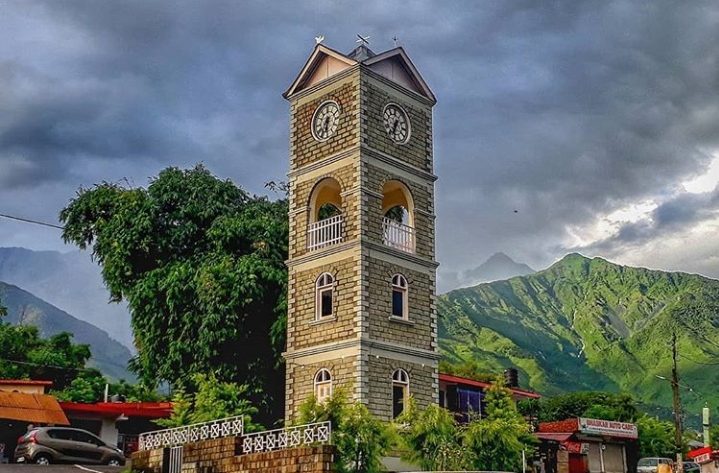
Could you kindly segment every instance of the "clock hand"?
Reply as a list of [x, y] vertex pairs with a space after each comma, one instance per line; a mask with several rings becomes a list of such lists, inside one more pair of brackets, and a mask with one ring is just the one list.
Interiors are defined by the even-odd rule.
[[325, 117], [325, 119], [323, 125], [323, 131], [326, 133], [328, 131], [329, 125], [329, 121], [330, 121], [329, 117]]
[[399, 124], [399, 119], [396, 119], [394, 122], [392, 129], [392, 133], [393, 135], [396, 131]]

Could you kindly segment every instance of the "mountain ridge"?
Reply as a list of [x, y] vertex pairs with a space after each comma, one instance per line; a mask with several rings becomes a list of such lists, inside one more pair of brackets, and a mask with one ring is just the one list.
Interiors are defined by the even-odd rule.
[[[496, 371], [515, 365], [524, 384], [546, 394], [580, 390], [632, 391], [641, 401], [667, 406], [671, 403], [671, 391], [653, 375], [668, 375], [670, 358], [667, 344], [671, 331], [678, 331], [681, 352], [699, 364], [682, 359], [680, 370], [693, 388], [707, 399], [717, 399], [710, 387], [719, 381], [719, 373], [708, 376], [702, 372], [700, 363], [719, 362], [719, 317], [712, 315], [719, 312], [719, 281], [695, 274], [662, 271], [618, 265], [602, 258], [590, 258], [572, 252], [545, 269], [532, 274], [455, 290], [438, 298], [440, 347], [444, 357], [454, 363], [475, 360]], [[701, 404], [695, 399], [687, 399], [691, 405]]]
[[38, 251], [20, 247], [0, 247], [0, 280], [21, 288], [76, 318], [87, 322], [105, 331], [114, 339], [123, 344], [133, 352], [134, 348], [130, 323], [130, 314], [125, 304], [109, 303], [109, 294], [103, 283], [100, 268], [92, 262], [88, 252], [76, 250], [62, 253], [48, 250]]
[[0, 281], [0, 303], [7, 308], [7, 315], [0, 320], [15, 325], [34, 325], [38, 327], [41, 336], [46, 337], [62, 332], [72, 333], [74, 342], [90, 345], [92, 356], [87, 365], [100, 369], [104, 374], [116, 379], [134, 380], [134, 376], [127, 371], [127, 363], [132, 356], [130, 352], [126, 347], [110, 337], [106, 332], [88, 322], [80, 320], [52, 305], [20, 287]]

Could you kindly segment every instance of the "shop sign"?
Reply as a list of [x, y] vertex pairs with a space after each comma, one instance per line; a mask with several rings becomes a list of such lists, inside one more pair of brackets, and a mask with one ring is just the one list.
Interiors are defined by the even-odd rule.
[[627, 438], [634, 439], [638, 438], [638, 432], [636, 424], [621, 422], [604, 420], [600, 419], [580, 418], [579, 423], [580, 432], [586, 434]]
[[699, 455], [694, 458], [694, 461], [699, 464], [709, 463], [711, 460], [711, 454], [709, 453], [704, 453]]

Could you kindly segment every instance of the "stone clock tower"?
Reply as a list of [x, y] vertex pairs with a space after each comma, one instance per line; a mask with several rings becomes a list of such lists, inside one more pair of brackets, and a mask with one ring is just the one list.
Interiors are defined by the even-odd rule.
[[286, 418], [293, 419], [301, 403], [313, 394], [321, 401], [338, 389], [344, 389], [350, 399], [364, 403], [379, 418], [388, 420], [400, 414], [411, 395], [421, 407], [437, 401], [438, 383], [437, 320], [435, 298], [436, 273], [434, 215], [434, 184], [432, 145], [432, 109], [435, 97], [401, 47], [375, 55], [365, 44], [346, 55], [317, 44], [301, 72], [283, 96], [290, 102], [289, 285], [286, 364]]

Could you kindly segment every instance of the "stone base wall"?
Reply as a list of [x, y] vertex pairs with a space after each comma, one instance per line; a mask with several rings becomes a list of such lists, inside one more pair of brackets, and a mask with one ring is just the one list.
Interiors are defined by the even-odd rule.
[[[237, 455], [241, 446], [241, 437], [227, 437], [218, 439], [208, 440], [183, 445], [182, 473], [251, 473], [255, 472], [272, 473], [334, 473], [334, 447], [329, 445], [309, 447], [302, 447], [251, 454]], [[167, 467], [163, 468], [163, 448], [132, 453], [132, 472], [151, 473], [167, 473]]]

